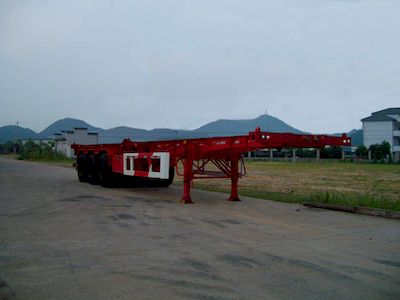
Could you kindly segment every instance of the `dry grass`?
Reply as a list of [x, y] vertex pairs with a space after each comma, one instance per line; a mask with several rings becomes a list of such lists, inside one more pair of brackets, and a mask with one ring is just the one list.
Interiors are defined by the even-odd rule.
[[[280, 162], [250, 161], [246, 163], [247, 175], [239, 181], [239, 194], [243, 195], [266, 199], [289, 202], [315, 201], [349, 205], [354, 206], [359, 205], [396, 210], [400, 210], [400, 164], [373, 164], [330, 162]], [[230, 180], [199, 180], [194, 183], [194, 188], [225, 192], [229, 192], [230, 186]]]

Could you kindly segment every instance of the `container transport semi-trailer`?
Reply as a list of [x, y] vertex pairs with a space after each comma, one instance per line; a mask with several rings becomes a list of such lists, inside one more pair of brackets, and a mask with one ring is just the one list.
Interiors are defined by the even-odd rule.
[[[321, 149], [327, 146], [337, 146], [346, 147], [351, 146], [351, 139], [345, 134], [340, 136], [282, 133], [262, 132], [259, 127], [247, 135], [160, 141], [137, 142], [125, 139], [119, 144], [72, 145], [77, 159], [76, 166], [79, 180], [94, 183], [98, 183], [105, 187], [111, 186], [115, 181], [128, 179], [140, 185], [145, 184], [167, 187], [173, 182], [175, 173], [183, 176], [183, 190], [182, 203], [192, 203], [190, 193], [191, 183], [193, 179], [214, 178], [227, 178], [231, 180], [231, 191], [228, 201], [239, 201], [238, 192], [238, 179], [246, 174], [242, 153], [263, 149], [302, 148], [312, 148]], [[183, 170], [179, 170], [178, 166], [183, 166]]]

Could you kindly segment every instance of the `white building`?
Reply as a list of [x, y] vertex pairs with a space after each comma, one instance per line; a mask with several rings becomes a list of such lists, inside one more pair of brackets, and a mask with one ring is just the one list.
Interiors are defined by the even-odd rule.
[[379, 144], [385, 141], [389, 142], [391, 146], [391, 150], [394, 158], [397, 162], [400, 158], [400, 107], [398, 108], [390, 108], [375, 112], [370, 116], [361, 120], [363, 124], [364, 145], [368, 148], [374, 144]]
[[62, 153], [66, 156], [70, 158], [74, 157], [74, 152], [72, 148], [71, 150], [71, 145], [75, 143], [78, 144], [85, 145], [98, 144], [98, 133], [87, 132], [87, 128], [75, 128], [71, 131], [63, 131], [54, 135], [55, 145], [55, 150]]

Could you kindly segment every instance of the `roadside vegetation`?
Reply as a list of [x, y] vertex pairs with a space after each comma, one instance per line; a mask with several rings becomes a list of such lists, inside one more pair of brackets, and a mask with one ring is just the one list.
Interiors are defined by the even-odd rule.
[[11, 153], [16, 152], [16, 159], [21, 160], [36, 161], [54, 163], [62, 165], [72, 166], [73, 160], [67, 157], [61, 153], [54, 150], [54, 146], [55, 145], [41, 142], [39, 143], [29, 140], [23, 144], [21, 143], [8, 143], [4, 145], [4, 149], [9, 151], [3, 151], [6, 153]]
[[[295, 203], [314, 202], [353, 206], [362, 206], [400, 211], [400, 164], [382, 164], [332, 161], [326, 162], [311, 162], [253, 161], [246, 161], [247, 175], [239, 181], [239, 195], [278, 201]], [[210, 180], [204, 179], [195, 181], [193, 187], [199, 189], [230, 193], [230, 180]]]
[[29, 160], [45, 162], [56, 162], [61, 164], [65, 164], [72, 165], [73, 160], [67, 157], [63, 154], [54, 150], [54, 146], [52, 144], [42, 143], [36, 143], [30, 140], [21, 146], [20, 150], [17, 156], [17, 159], [24, 160]]

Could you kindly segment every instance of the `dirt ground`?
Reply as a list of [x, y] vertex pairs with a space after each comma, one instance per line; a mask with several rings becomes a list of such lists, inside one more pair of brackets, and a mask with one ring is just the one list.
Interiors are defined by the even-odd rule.
[[109, 189], [78, 182], [75, 171], [71, 168], [21, 161], [0, 157], [0, 298], [21, 299], [400, 299], [400, 222], [396, 220], [305, 208], [299, 205], [246, 198], [241, 202], [227, 203], [225, 194], [194, 190], [192, 195], [195, 205], [179, 205], [181, 191], [179, 185], [168, 188], [119, 188]]

